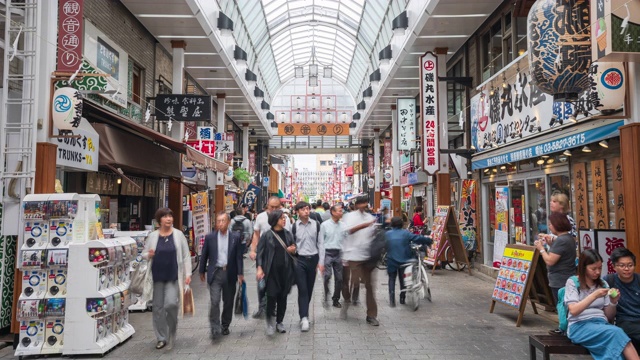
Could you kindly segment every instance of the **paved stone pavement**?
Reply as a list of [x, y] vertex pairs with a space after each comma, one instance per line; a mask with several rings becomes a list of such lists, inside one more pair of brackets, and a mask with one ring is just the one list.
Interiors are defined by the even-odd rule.
[[[231, 334], [214, 343], [210, 342], [208, 318], [209, 294], [205, 284], [195, 277], [193, 283], [197, 316], [180, 320], [177, 339], [173, 350], [156, 350], [150, 312], [131, 314], [130, 320], [136, 331], [133, 337], [104, 356], [110, 359], [220, 359], [434, 359], [528, 359], [528, 335], [545, 333], [556, 325], [547, 314], [535, 315], [528, 306], [521, 328], [515, 326], [517, 311], [497, 304], [494, 314], [489, 313], [490, 300], [493, 284], [492, 279], [476, 272], [471, 276], [466, 272], [439, 270], [430, 278], [433, 302], [424, 301], [415, 313], [407, 305], [390, 308], [388, 304], [386, 272], [377, 271], [376, 295], [378, 300], [380, 327], [373, 327], [365, 323], [365, 306], [351, 307], [348, 320], [339, 320], [339, 309], [322, 307], [322, 280], [317, 278], [310, 312], [311, 330], [307, 333], [300, 333], [296, 289], [289, 295], [287, 313], [284, 321], [288, 332], [269, 338], [265, 335], [264, 321], [234, 317], [231, 327]], [[246, 260], [246, 274], [251, 310], [255, 309], [257, 297], [253, 262]], [[10, 347], [0, 350], [0, 358], [12, 358], [13, 351]], [[363, 300], [365, 291], [363, 287], [360, 294]], [[569, 358], [555, 355], [555, 359]], [[580, 359], [590, 357], [573, 357]]]

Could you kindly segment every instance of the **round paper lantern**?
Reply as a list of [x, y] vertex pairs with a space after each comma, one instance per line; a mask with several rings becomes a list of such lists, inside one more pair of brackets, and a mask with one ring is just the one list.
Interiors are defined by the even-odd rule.
[[624, 83], [626, 79], [625, 69], [622, 62], [594, 62], [592, 65], [591, 74], [593, 83], [595, 83], [595, 89], [592, 88], [590, 98], [591, 101], [595, 102], [594, 106], [601, 112], [606, 115], [614, 112], [623, 106], [626, 92]]
[[589, 2], [582, 0], [537, 0], [533, 5], [528, 16], [528, 53], [532, 82], [542, 91], [554, 96], [554, 101], [573, 101], [578, 99], [578, 94], [588, 89], [590, 84], [589, 73], [591, 62], [591, 49], [589, 15]]
[[72, 130], [79, 126], [82, 114], [82, 96], [79, 91], [71, 87], [65, 87], [55, 90], [52, 105], [52, 117], [54, 126], [60, 130]]

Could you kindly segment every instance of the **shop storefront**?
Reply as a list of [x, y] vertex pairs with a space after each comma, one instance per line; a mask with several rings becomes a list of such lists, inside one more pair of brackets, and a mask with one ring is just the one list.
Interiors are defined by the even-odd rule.
[[[529, 82], [527, 61], [524, 55], [494, 78], [502, 84], [499, 88], [490, 80], [477, 89], [481, 91], [471, 100], [472, 144], [477, 151], [472, 160], [472, 169], [480, 174], [480, 220], [483, 243], [484, 264], [492, 265], [495, 253], [500, 255], [505, 244], [510, 243], [532, 244], [539, 234], [548, 233], [547, 220], [550, 198], [554, 193], [563, 193], [569, 198], [570, 208], [565, 210], [575, 219], [578, 228], [618, 229], [625, 214], [618, 210], [618, 196], [622, 202], [619, 130], [624, 123], [625, 114], [622, 110], [622, 100], [603, 114], [603, 107], [598, 107], [590, 91], [584, 92], [576, 102], [554, 102], [552, 96], [543, 93]], [[593, 90], [602, 96], [607, 92], [594, 83]], [[618, 83], [625, 81], [623, 73]], [[618, 170], [620, 177], [616, 181]]]

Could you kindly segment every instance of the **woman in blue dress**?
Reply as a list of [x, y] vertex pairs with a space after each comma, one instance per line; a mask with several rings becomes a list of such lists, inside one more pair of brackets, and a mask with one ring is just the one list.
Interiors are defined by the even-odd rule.
[[565, 288], [564, 300], [569, 311], [568, 320], [568, 337], [573, 343], [581, 345], [589, 350], [594, 359], [620, 359], [635, 360], [639, 359], [638, 355], [629, 338], [621, 328], [611, 324], [616, 315], [616, 308], [620, 294], [617, 289], [609, 289], [605, 281], [601, 279], [602, 263], [602, 258], [597, 251], [590, 249], [584, 251], [580, 256], [578, 268], [579, 289], [572, 278], [568, 279]]

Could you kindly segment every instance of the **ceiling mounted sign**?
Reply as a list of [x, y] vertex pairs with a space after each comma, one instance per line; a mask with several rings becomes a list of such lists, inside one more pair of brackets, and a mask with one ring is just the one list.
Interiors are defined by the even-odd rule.
[[155, 114], [157, 120], [167, 120], [171, 119], [175, 121], [211, 121], [211, 96], [193, 95], [158, 94], [155, 100], [155, 105], [156, 109]]
[[591, 28], [589, 20], [589, 2], [582, 0], [537, 0], [533, 5], [528, 16], [528, 56], [531, 69], [532, 83], [545, 93], [553, 95], [555, 101], [577, 100], [578, 94], [588, 89], [590, 84], [589, 73], [591, 62]]
[[593, 14], [591, 24], [591, 28], [592, 58], [595, 60], [635, 62], [640, 61], [640, 2], [636, 1], [620, 0], [591, 0], [591, 6]]
[[348, 125], [344, 124], [278, 124], [278, 135], [281, 136], [349, 136], [349, 130]]

